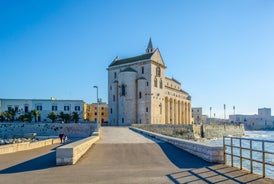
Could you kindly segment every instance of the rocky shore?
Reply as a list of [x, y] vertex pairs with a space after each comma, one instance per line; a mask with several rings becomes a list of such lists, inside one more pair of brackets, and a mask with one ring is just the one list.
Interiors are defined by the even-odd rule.
[[1, 139], [0, 137], [0, 145], [14, 144], [17, 143], [32, 142], [38, 141], [34, 138], [20, 138], [6, 139]]

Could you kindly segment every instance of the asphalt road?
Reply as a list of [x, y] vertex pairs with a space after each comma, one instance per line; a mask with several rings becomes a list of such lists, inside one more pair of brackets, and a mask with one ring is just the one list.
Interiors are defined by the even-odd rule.
[[256, 175], [246, 173], [230, 167], [225, 166], [221, 164], [213, 164], [206, 162], [179, 149], [167, 143], [146, 137], [132, 131], [127, 128], [109, 127], [102, 127], [102, 139], [97, 143], [80, 159], [76, 165], [66, 166], [55, 166], [55, 148], [60, 145], [55, 145], [33, 150], [4, 155], [0, 155], [0, 184], [14, 184], [18, 183], [35, 184], [54, 183], [58, 184], [69, 183], [96, 183], [100, 184], [111, 183], [122, 183], [126, 184], [131, 183], [175, 183], [173, 184], [185, 183], [258, 183], [262, 184], [267, 183], [274, 183], [273, 180], [263, 179]]

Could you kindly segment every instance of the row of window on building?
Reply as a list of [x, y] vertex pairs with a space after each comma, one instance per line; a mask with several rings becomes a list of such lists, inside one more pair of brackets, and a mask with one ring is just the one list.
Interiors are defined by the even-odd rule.
[[[104, 112], [102, 112], [101, 115], [104, 116]], [[96, 115], [97, 115], [97, 112], [93, 113]]]
[[[65, 105], [63, 108], [64, 111], [70, 111], [71, 107], [69, 105]], [[36, 105], [36, 110], [41, 111], [43, 110], [43, 106], [41, 105]], [[52, 111], [58, 111], [58, 106], [56, 105], [52, 105]], [[75, 106], [74, 109], [74, 111], [79, 111], [81, 110], [80, 106]], [[24, 107], [24, 112], [29, 112], [29, 107], [27, 106]], [[19, 111], [19, 106], [16, 106], [14, 107], [15, 111]], [[8, 107], [9, 112], [12, 108], [12, 106], [8, 106]]]

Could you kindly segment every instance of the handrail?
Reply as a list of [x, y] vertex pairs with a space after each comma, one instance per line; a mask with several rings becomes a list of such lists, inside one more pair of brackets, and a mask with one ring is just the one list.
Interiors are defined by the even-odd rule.
[[[224, 136], [223, 139], [224, 158], [224, 162], [227, 166], [228, 164], [227, 156], [230, 156], [231, 162], [230, 166], [234, 167], [235, 165], [235, 158], [239, 158], [240, 159], [239, 163], [240, 167], [238, 168], [243, 169], [243, 160], [246, 160], [250, 161], [250, 172], [253, 173], [254, 171], [254, 162], [262, 164], [262, 176], [266, 178], [266, 165], [273, 166], [274, 168], [274, 161], [270, 162], [266, 161], [266, 154], [274, 156], [274, 151], [270, 151], [265, 149], [265, 144], [268, 143], [274, 144], [274, 140], [267, 140], [251, 138], [238, 137], [234, 136]], [[254, 147], [254, 142], [260, 142], [262, 146], [261, 145], [261, 149], [256, 148], [252, 148]], [[262, 156], [261, 160], [257, 158], [255, 158], [255, 153], [260, 153]], [[249, 151], [249, 157], [243, 155], [243, 150], [245, 151]], [[243, 146], [243, 141], [249, 142], [249, 147]], [[234, 139], [239, 141], [239, 145], [235, 145]], [[239, 152], [239, 154], [234, 153], [237, 149]]]

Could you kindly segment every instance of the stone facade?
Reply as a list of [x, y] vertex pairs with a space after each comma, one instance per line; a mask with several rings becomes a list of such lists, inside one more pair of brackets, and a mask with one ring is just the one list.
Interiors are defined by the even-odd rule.
[[159, 49], [154, 49], [150, 40], [145, 54], [130, 58], [122, 59], [117, 58], [108, 66], [108, 97], [109, 113], [108, 115], [109, 125], [120, 126], [127, 126], [135, 123], [142, 124], [192, 124], [191, 105], [191, 98], [189, 94], [182, 90], [181, 83], [172, 78], [167, 78], [165, 75], [165, 71], [166, 67], [161, 55]]

